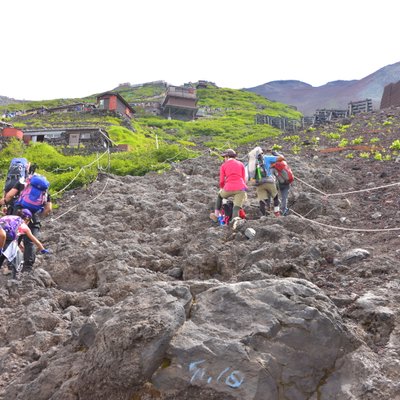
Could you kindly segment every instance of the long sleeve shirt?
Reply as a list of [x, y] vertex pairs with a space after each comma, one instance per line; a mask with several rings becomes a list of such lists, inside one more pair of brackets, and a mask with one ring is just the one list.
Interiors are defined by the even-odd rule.
[[220, 175], [219, 184], [220, 188], [226, 191], [230, 191], [247, 190], [245, 169], [244, 164], [236, 159], [230, 158], [221, 165], [220, 170]]

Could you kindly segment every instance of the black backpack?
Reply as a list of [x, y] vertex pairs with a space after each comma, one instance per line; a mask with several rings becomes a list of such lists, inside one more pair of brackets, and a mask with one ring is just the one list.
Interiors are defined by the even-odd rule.
[[226, 221], [228, 222], [232, 219], [233, 211], [233, 201], [231, 200], [229, 200], [223, 204], [222, 208]]
[[12, 158], [8, 171], [4, 189], [4, 194], [11, 190], [20, 180], [23, 184], [28, 176], [28, 168], [29, 164], [26, 158]]

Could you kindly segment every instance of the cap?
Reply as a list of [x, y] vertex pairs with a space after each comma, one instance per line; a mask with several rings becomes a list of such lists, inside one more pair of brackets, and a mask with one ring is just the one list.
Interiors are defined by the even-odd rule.
[[21, 212], [21, 217], [23, 218], [27, 218], [31, 219], [32, 218], [32, 214], [30, 210], [26, 209], [22, 209]]
[[222, 153], [221, 156], [223, 157], [227, 156], [228, 157], [237, 157], [237, 153], [232, 149], [228, 149]]

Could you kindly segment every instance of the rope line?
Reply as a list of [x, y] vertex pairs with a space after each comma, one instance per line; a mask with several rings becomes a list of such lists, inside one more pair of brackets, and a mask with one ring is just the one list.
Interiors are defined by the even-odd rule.
[[52, 196], [56, 196], [56, 195], [61, 193], [67, 189], [78, 177], [85, 169], [91, 166], [95, 163], [99, 161], [103, 156], [109, 153], [109, 150], [108, 150], [105, 152], [90, 163], [84, 166], [82, 166], [76, 175], [65, 187], [58, 191], [52, 194]]
[[[87, 201], [83, 204], [89, 204], [99, 198], [104, 192], [107, 186], [110, 179], [108, 177], [103, 188], [99, 194], [90, 200]], [[67, 214], [69, 213], [79, 205], [81, 203], [78, 203], [71, 207], [66, 211], [58, 216], [54, 218], [51, 218], [51, 221], [55, 221]]]
[[328, 194], [326, 195], [329, 196], [346, 195], [351, 194], [364, 192], [368, 191], [381, 189], [384, 188], [391, 187], [395, 186], [400, 185], [400, 182], [396, 182], [398, 183], [394, 183], [386, 185], [370, 188], [366, 189], [362, 189], [357, 191], [353, 191], [336, 193]]
[[350, 194], [360, 193], [370, 191], [386, 188], [400, 185], [400, 182], [393, 183], [385, 185], [370, 188], [357, 190], [357, 191], [342, 192], [332, 193], [326, 193], [307, 183], [296, 176], [295, 175], [295, 179], [302, 183], [318, 192], [323, 195], [327, 197], [338, 196], [344, 196]]
[[325, 193], [313, 186], [305, 182], [296, 176], [295, 175], [295, 179], [299, 181], [309, 187], [310, 187], [321, 194], [325, 196], [329, 195]]
[[323, 223], [313, 220], [306, 218], [292, 209], [291, 208], [291, 212], [292, 212], [297, 216], [305, 220], [318, 225], [334, 229], [357, 232], [379, 232], [396, 231], [400, 231], [400, 227], [394, 228], [371, 229], [348, 228], [336, 226]]

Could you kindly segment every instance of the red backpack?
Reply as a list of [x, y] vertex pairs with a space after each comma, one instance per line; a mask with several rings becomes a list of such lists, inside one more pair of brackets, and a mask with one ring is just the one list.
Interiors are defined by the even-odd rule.
[[284, 184], [290, 184], [294, 181], [294, 177], [293, 173], [291, 169], [288, 165], [286, 161], [278, 161], [273, 164], [270, 166], [276, 170], [276, 175], [279, 183]]

